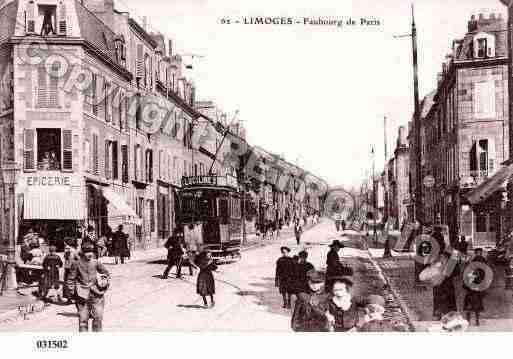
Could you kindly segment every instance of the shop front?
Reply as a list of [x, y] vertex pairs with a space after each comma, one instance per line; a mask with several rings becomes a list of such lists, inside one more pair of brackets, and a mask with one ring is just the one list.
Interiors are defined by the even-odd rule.
[[19, 229], [18, 243], [22, 242], [24, 237], [30, 230], [38, 234], [47, 245], [55, 245], [59, 251], [64, 250], [64, 244], [68, 239], [79, 238], [80, 230], [86, 216], [83, 186], [80, 177], [75, 175], [41, 171], [36, 174], [25, 174], [21, 176], [18, 192], [18, 212]]

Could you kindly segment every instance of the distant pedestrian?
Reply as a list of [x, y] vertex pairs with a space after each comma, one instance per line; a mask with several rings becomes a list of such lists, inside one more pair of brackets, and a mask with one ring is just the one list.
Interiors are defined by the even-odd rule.
[[294, 226], [294, 231], [297, 244], [298, 245], [300, 244], [300, 240], [302, 235], [303, 229], [302, 224], [301, 226], [300, 221], [298, 218]]
[[[60, 276], [59, 269], [63, 267], [63, 263], [60, 257], [56, 253], [56, 247], [52, 245], [49, 248], [49, 254], [45, 256], [42, 263], [44, 276], [43, 279], [44, 284], [42, 294], [45, 299], [51, 289], [56, 290], [60, 289]], [[60, 302], [62, 302], [62, 298], [59, 294], [58, 298]]]
[[212, 272], [217, 270], [217, 266], [213, 260], [209, 252], [201, 252], [197, 258], [197, 264], [200, 269], [197, 279], [197, 292], [202, 298], [205, 308], [208, 308], [207, 297], [208, 295], [210, 298], [210, 307], [214, 307], [215, 305], [214, 297], [215, 293], [215, 283], [214, 278]]
[[176, 228], [173, 233], [168, 239], [165, 244], [166, 249], [168, 250], [167, 259], [167, 266], [162, 276], [162, 279], [167, 279], [170, 271], [176, 265], [176, 278], [181, 278], [181, 270], [183, 259], [185, 253], [184, 244], [183, 233], [180, 229]]
[[96, 332], [102, 331], [102, 324], [105, 301], [104, 295], [109, 286], [109, 272], [95, 257], [94, 246], [89, 243], [84, 243], [82, 247], [80, 258], [72, 263], [69, 275], [67, 280], [68, 290], [74, 294], [76, 304], [79, 318], [79, 332], [85, 332], [89, 330], [89, 320], [92, 319], [92, 330]]
[[466, 256], [468, 253], [468, 247], [469, 245], [467, 241], [466, 242], [466, 238], [463, 234], [460, 238], [459, 242], [456, 245], [456, 249], [462, 254]]
[[[476, 268], [468, 274], [467, 278], [464, 278], [464, 288], [466, 293], [464, 300], [464, 310], [467, 314], [467, 320], [470, 324], [471, 313], [475, 313], [476, 325], [480, 326], [480, 314], [483, 310], [484, 312], [483, 297], [485, 293], [479, 286], [485, 278], [485, 272], [483, 268]], [[487, 261], [483, 255], [483, 251], [480, 247], [475, 250], [475, 255], [471, 262], [487, 264]]]
[[291, 250], [287, 247], [281, 247], [281, 252], [282, 256], [277, 260], [276, 265], [275, 285], [279, 288], [280, 293], [282, 294], [283, 300], [283, 308], [290, 308], [291, 306], [290, 296], [294, 291], [294, 277], [296, 264], [293, 259], [289, 255]]
[[87, 242], [91, 244], [95, 247], [96, 247], [97, 237], [94, 226], [92, 225], [88, 225], [85, 233], [83, 239], [82, 243], [86, 243]]
[[321, 273], [311, 269], [307, 274], [307, 286], [299, 293], [297, 301], [295, 303], [291, 321], [291, 327], [294, 332], [324, 332], [329, 331], [327, 296], [323, 290], [323, 285], [324, 279]]
[[117, 231], [113, 235], [113, 243], [112, 243], [115, 260], [116, 265], [120, 262], [123, 264], [125, 263], [125, 258], [130, 257], [130, 252], [128, 242], [128, 236], [123, 230], [123, 225], [119, 225]]

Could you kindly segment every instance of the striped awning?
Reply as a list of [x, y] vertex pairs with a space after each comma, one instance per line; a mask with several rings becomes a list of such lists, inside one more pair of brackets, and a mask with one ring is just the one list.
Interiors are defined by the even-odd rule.
[[85, 217], [85, 208], [81, 193], [81, 188], [56, 188], [47, 187], [43, 188], [35, 188], [27, 190], [24, 194], [23, 213], [24, 220], [34, 220], [38, 219], [45, 220], [83, 220]]

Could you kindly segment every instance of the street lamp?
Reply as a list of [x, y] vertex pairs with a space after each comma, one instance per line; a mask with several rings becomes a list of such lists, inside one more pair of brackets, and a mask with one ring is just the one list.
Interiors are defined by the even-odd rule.
[[13, 161], [5, 161], [1, 168], [2, 174], [4, 197], [4, 212], [10, 211], [9, 216], [9, 226], [8, 239], [2, 242], [7, 243], [7, 267], [5, 281], [2, 283], [3, 287], [2, 295], [7, 296], [14, 296], [19, 295], [17, 291], [18, 287], [16, 277], [16, 259], [15, 218], [15, 206], [16, 202], [15, 197], [15, 186], [17, 182], [17, 177], [20, 170], [19, 165]]

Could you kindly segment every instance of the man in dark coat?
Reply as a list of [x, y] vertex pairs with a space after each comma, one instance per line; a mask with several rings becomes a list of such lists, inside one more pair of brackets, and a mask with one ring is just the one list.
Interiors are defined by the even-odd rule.
[[121, 265], [125, 263], [125, 258], [130, 256], [130, 250], [128, 244], [128, 235], [123, 232], [123, 225], [119, 225], [117, 230], [113, 236], [113, 242], [112, 244], [115, 258], [115, 262], [117, 265], [119, 260], [121, 261]]
[[169, 273], [173, 266], [177, 266], [176, 277], [181, 279], [181, 266], [183, 258], [184, 252], [185, 254], [184, 247], [183, 233], [179, 229], [175, 229], [173, 235], [169, 237], [165, 245], [168, 251], [167, 260], [168, 261], [167, 266], [162, 276], [162, 279], [167, 279]]
[[293, 331], [300, 332], [324, 332], [329, 330], [328, 315], [328, 298], [322, 289], [324, 279], [321, 273], [314, 270], [310, 270], [307, 275], [308, 277], [308, 288], [305, 290], [300, 292], [296, 301], [291, 321], [291, 327]]
[[308, 290], [308, 280], [307, 273], [315, 268], [311, 263], [307, 261], [308, 256], [308, 252], [304, 251], [299, 252], [298, 257], [298, 261], [295, 265], [293, 291], [296, 296], [300, 293]]
[[108, 287], [98, 287], [98, 278], [100, 274], [106, 277], [110, 276], [108, 270], [95, 258], [94, 247], [91, 243], [85, 243], [82, 247], [80, 258], [76, 261], [72, 262], [70, 272], [67, 279], [67, 285], [70, 293], [74, 293], [79, 319], [79, 331], [84, 332], [89, 330], [89, 319], [92, 318], [92, 330], [97, 332], [102, 330], [102, 324], [105, 300], [104, 295]]
[[331, 291], [332, 278], [343, 276], [351, 276], [353, 273], [351, 268], [342, 265], [338, 252], [339, 252], [341, 248], [344, 248], [344, 245], [338, 240], [334, 240], [330, 246], [330, 251], [328, 252], [326, 264], [327, 264], [326, 275], [326, 290]]
[[[445, 274], [442, 281], [440, 284], [433, 287], [433, 314], [436, 320], [441, 320], [441, 317], [448, 313], [453, 311], [457, 311], [456, 299], [454, 281], [454, 277], [456, 276], [456, 272], [453, 270]], [[450, 254], [444, 251], [441, 256], [442, 268], [446, 268], [450, 259]]]
[[277, 260], [276, 267], [275, 284], [278, 288], [283, 297], [283, 308], [291, 308], [290, 300], [290, 296], [293, 292], [293, 286], [295, 266], [296, 265], [293, 259], [289, 256], [290, 252], [290, 248], [286, 247], [281, 247], [282, 256]]

